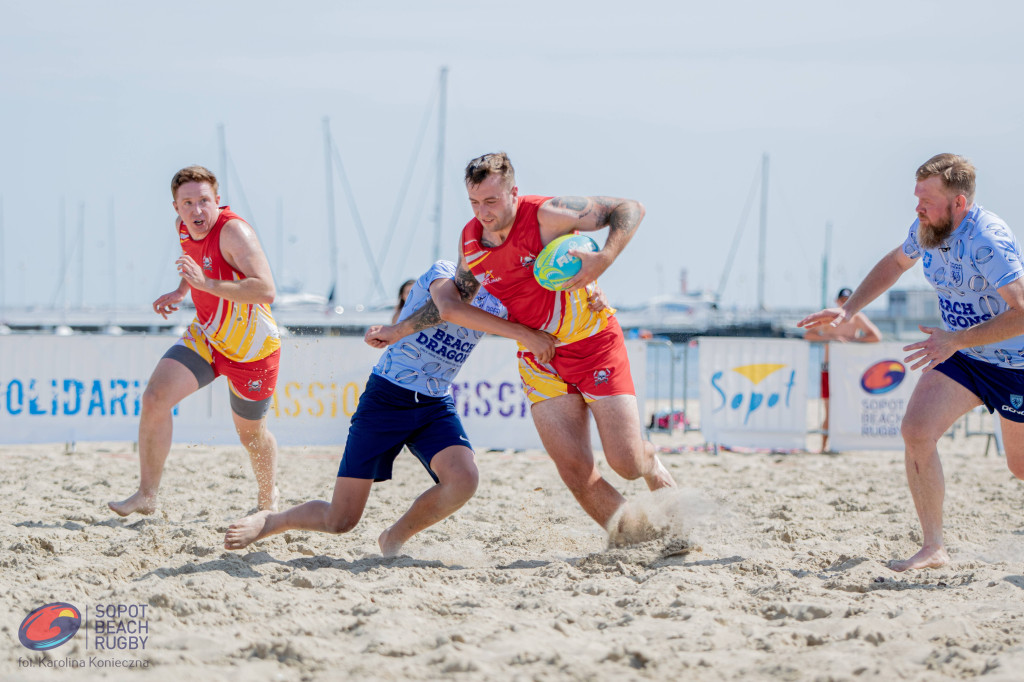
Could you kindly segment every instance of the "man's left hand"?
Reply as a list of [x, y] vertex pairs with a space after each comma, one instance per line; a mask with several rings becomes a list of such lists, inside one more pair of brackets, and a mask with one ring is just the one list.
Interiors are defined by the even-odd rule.
[[904, 351], [915, 351], [903, 360], [908, 364], [913, 363], [910, 368], [914, 370], [921, 368], [925, 371], [932, 369], [953, 355], [960, 348], [955, 334], [939, 328], [919, 326], [920, 331], [928, 335], [927, 339], [903, 347]]
[[402, 338], [396, 331], [394, 325], [374, 325], [369, 328], [364, 337], [364, 341], [372, 347], [382, 349]]

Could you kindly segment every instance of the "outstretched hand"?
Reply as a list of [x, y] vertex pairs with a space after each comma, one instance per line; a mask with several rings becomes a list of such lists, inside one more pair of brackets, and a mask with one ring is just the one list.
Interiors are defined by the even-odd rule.
[[179, 309], [178, 305], [184, 300], [185, 294], [176, 290], [162, 295], [155, 300], [153, 304], [153, 308], [156, 313], [161, 315], [166, 320], [170, 314], [175, 312]]
[[913, 363], [910, 368], [914, 370], [920, 368], [924, 371], [928, 371], [952, 356], [959, 348], [955, 334], [939, 328], [919, 326], [919, 330], [928, 335], [927, 339], [903, 347], [904, 351], [915, 351], [903, 360], [908, 364]]
[[571, 279], [567, 282], [563, 290], [572, 291], [585, 287], [596, 280], [611, 264], [612, 260], [602, 251], [592, 252], [592, 251], [572, 249], [567, 253], [578, 258], [582, 261], [581, 270]]
[[394, 325], [373, 325], [367, 331], [364, 336], [364, 341], [369, 345], [375, 348], [382, 349], [393, 343], [401, 338]]
[[828, 325], [832, 327], [838, 327], [846, 318], [846, 311], [842, 308], [828, 308], [807, 316], [796, 325], [799, 327], [810, 329], [814, 329]]

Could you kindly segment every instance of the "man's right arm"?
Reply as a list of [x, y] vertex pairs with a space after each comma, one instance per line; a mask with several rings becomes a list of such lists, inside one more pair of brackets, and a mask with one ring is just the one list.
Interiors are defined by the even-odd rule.
[[880, 260], [856, 289], [843, 306], [847, 318], [850, 318], [895, 284], [901, 276], [915, 264], [916, 259], [912, 259], [904, 254], [902, 245], [895, 248]]
[[901, 245], [891, 251], [877, 263], [841, 308], [828, 308], [808, 316], [799, 322], [797, 326], [809, 329], [828, 324], [834, 327], [853, 316], [896, 283], [902, 274], [913, 266], [916, 260], [909, 257], [904, 253]]

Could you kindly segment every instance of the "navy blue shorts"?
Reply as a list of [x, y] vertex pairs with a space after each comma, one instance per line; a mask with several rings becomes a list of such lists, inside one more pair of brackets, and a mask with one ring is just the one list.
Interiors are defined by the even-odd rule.
[[1024, 370], [1007, 368], [971, 358], [957, 351], [948, 359], [934, 368], [963, 386], [980, 398], [990, 413], [998, 411], [999, 415], [1011, 421], [1024, 423]]
[[451, 446], [459, 445], [473, 449], [459, 419], [452, 396], [434, 397], [426, 396], [394, 384], [372, 373], [352, 418], [345, 448], [337, 476], [380, 481], [391, 479], [394, 460], [405, 445], [419, 459], [435, 482], [439, 480], [430, 467], [430, 462], [437, 453]]

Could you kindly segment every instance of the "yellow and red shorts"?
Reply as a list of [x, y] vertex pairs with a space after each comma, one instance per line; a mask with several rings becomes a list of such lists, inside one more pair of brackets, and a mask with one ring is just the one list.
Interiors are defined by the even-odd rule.
[[518, 352], [520, 375], [524, 392], [532, 404], [563, 395], [580, 394], [587, 403], [615, 395], [636, 395], [621, 327], [613, 316], [605, 329], [593, 336], [572, 343], [557, 347], [554, 358], [548, 363], [541, 364], [530, 351]]
[[[279, 368], [280, 348], [265, 357], [247, 362], [242, 362], [230, 359], [212, 345], [198, 324], [193, 323], [182, 337], [165, 355], [182, 362], [192, 371], [201, 387], [211, 382], [218, 376], [225, 376], [228, 380], [232, 393], [246, 401], [262, 401], [270, 398], [275, 390]], [[183, 351], [192, 351], [191, 358]]]

